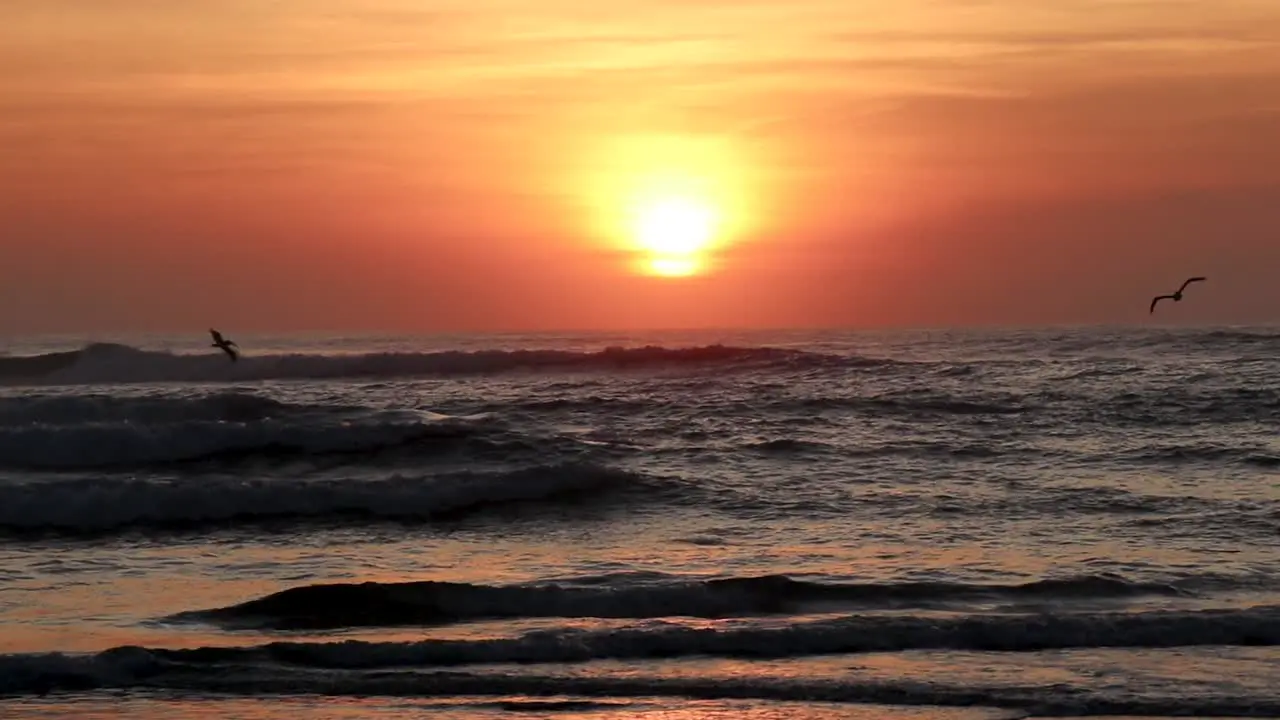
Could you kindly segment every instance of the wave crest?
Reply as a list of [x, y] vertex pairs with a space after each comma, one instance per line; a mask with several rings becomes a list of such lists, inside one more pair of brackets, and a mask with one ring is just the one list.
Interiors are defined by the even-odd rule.
[[500, 586], [434, 581], [395, 583], [349, 583], [300, 586], [230, 607], [182, 614], [175, 619], [209, 621], [230, 627], [251, 627], [281, 630], [325, 630], [380, 626], [435, 625], [486, 619], [544, 618], [651, 618], [674, 617], [724, 618], [777, 614], [791, 614], [856, 607], [948, 606], [960, 601], [1053, 602], [1087, 599], [1103, 600], [1155, 595], [1176, 596], [1190, 593], [1184, 586], [1167, 583], [1138, 583], [1108, 575], [1041, 580], [1018, 585], [981, 585], [941, 582], [847, 584], [799, 580], [779, 575], [708, 580], [580, 585], [564, 583]]
[[345, 673], [294, 667], [231, 666], [208, 671], [164, 659], [141, 647], [122, 647], [94, 656], [40, 655], [0, 656], [0, 693], [9, 695], [102, 689], [140, 689], [266, 698], [304, 694], [325, 697], [469, 698], [514, 696], [562, 698], [551, 702], [499, 700], [494, 702], [450, 703], [450, 707], [552, 712], [582, 710], [636, 708], [636, 704], [562, 699], [566, 697], [651, 699], [658, 697], [711, 700], [762, 700], [882, 705], [936, 709], [940, 707], [964, 708], [966, 717], [1141, 717], [1280, 718], [1280, 703], [1273, 697], [1240, 690], [1230, 693], [1207, 693], [1194, 684], [1181, 691], [1142, 695], [1074, 684], [1037, 682], [1031, 678], [1020, 684], [969, 682], [958, 684], [907, 677], [902, 679], [774, 677], [749, 673], [737, 665], [734, 675], [687, 677], [632, 672], [588, 676], [527, 672], [391, 669], [373, 673]]
[[412, 444], [450, 443], [486, 432], [485, 418], [458, 418], [428, 413], [325, 408], [311, 411], [262, 398], [232, 394], [200, 399], [57, 398], [40, 402], [0, 401], [0, 467], [40, 470], [131, 468], [205, 460], [273, 456], [375, 453]]
[[69, 395], [30, 395], [0, 398], [0, 428], [24, 427], [34, 425], [54, 426], [99, 423], [137, 423], [150, 424], [187, 421], [209, 421], [244, 422], [295, 415], [314, 410], [335, 410], [332, 406], [312, 407], [285, 403], [263, 396], [240, 392], [220, 392], [198, 397], [130, 397], [97, 393]]
[[[87, 657], [57, 654], [0, 656], [0, 693], [25, 693], [109, 687], [181, 687], [228, 690], [232, 676], [260, 692], [297, 691], [298, 683], [271, 683], [282, 674], [323, 673], [321, 692], [346, 682], [370, 695], [391, 690], [375, 683], [402, 668], [440, 668], [487, 664], [539, 664], [706, 656], [748, 659], [776, 659], [820, 655], [919, 650], [961, 650], [995, 652], [1026, 652], [1078, 648], [1162, 648], [1204, 646], [1280, 646], [1280, 607], [1257, 607], [1242, 610], [1124, 613], [1082, 613], [1026, 615], [976, 615], [940, 618], [882, 615], [795, 622], [779, 628], [755, 627], [701, 628], [667, 622], [629, 628], [540, 630], [512, 637], [401, 642], [277, 642], [254, 646], [171, 649], [120, 647]], [[425, 693], [424, 682], [430, 676], [414, 670], [407, 692]], [[451, 695], [468, 693], [456, 681], [441, 689]], [[533, 682], [536, 676], [500, 676], [512, 682]], [[582, 678], [587, 682], [609, 682], [605, 679]], [[379, 673], [341, 673], [375, 670]]]
[[803, 368], [849, 365], [872, 365], [890, 362], [778, 348], [715, 345], [675, 348], [652, 346], [631, 348], [611, 347], [595, 352], [560, 350], [498, 350], [378, 353], [339, 355], [303, 354], [248, 356], [233, 364], [220, 354], [190, 355], [139, 349], [117, 344], [94, 344], [77, 351], [18, 358], [0, 358], [0, 380], [8, 383], [75, 384], [150, 382], [215, 382], [290, 379], [376, 378], [503, 373], [524, 370], [553, 371], [609, 371], [706, 366], [795, 366]]
[[136, 480], [101, 483], [93, 480], [44, 482], [0, 486], [0, 531], [11, 533], [49, 532], [87, 534], [138, 528], [189, 529], [215, 524], [221, 528], [267, 521], [334, 522], [347, 518], [393, 521], [426, 521], [477, 512], [516, 502], [547, 501], [583, 494], [598, 495], [644, 486], [646, 477], [590, 464], [558, 464], [507, 471], [484, 472], [468, 471], [427, 476], [395, 476], [380, 480], [251, 480], [223, 477], [197, 478], [183, 483]]

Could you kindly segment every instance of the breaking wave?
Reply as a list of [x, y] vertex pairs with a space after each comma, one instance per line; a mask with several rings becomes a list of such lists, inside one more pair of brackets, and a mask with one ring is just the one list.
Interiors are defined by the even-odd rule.
[[229, 668], [217, 673], [183, 672], [180, 666], [160, 663], [140, 648], [124, 648], [90, 658], [54, 656], [0, 659], [0, 694], [44, 694], [49, 692], [138, 689], [186, 696], [191, 693], [260, 698], [305, 695], [326, 697], [491, 698], [610, 698], [615, 702], [558, 701], [554, 704], [525, 700], [475, 704], [482, 707], [541, 712], [595, 709], [626, 710], [636, 705], [616, 702], [620, 698], [649, 699], [661, 697], [706, 700], [755, 700], [840, 703], [930, 708], [947, 707], [1001, 711], [1000, 717], [1145, 717], [1280, 718], [1280, 703], [1269, 696], [1206, 694], [1199, 688], [1153, 696], [1083, 688], [1062, 684], [957, 684], [911, 680], [783, 678], [739, 674], [731, 677], [675, 677], [634, 673], [624, 676], [579, 677], [556, 674], [515, 674], [498, 671], [471, 672], [402, 670], [345, 674], [297, 669]]
[[342, 422], [307, 424], [267, 421], [249, 424], [197, 420], [153, 426], [110, 424], [52, 427], [0, 428], [0, 467], [53, 470], [66, 470], [119, 467], [126, 468], [202, 460], [270, 456], [372, 453], [412, 443], [456, 439], [466, 432], [456, 428], [429, 428], [416, 421], [374, 421], [357, 424]]
[[599, 497], [613, 493], [656, 488], [659, 481], [602, 466], [567, 463], [493, 472], [469, 471], [417, 476], [394, 475], [384, 479], [248, 479], [236, 477], [197, 477], [179, 483], [150, 480], [116, 480], [105, 483], [97, 479], [0, 484], [0, 532], [90, 534], [136, 528], [185, 530], [215, 525], [220, 528], [271, 521], [334, 523], [346, 520], [420, 522], [469, 514], [510, 504], [584, 496]]
[[1274, 716], [1280, 708], [1259, 698], [1234, 698], [1201, 693], [1173, 699], [1181, 713], [1164, 709], [1172, 700], [1126, 693], [1114, 696], [1028, 680], [1022, 687], [943, 684], [905, 680], [752, 677], [738, 668], [735, 678], [647, 677], [641, 674], [580, 676], [531, 673], [445, 671], [469, 665], [545, 665], [603, 660], [716, 657], [750, 660], [797, 658], [807, 656], [921, 650], [1024, 652], [1078, 648], [1161, 648], [1207, 646], [1274, 646], [1280, 643], [1280, 607], [1229, 611], [983, 615], [938, 618], [892, 615], [857, 616], [792, 623], [782, 627], [693, 627], [671, 623], [651, 623], [643, 627], [543, 630], [510, 637], [406, 642], [277, 642], [251, 646], [174, 649], [120, 647], [93, 655], [33, 654], [0, 656], [0, 693], [9, 695], [100, 689], [162, 689], [248, 694], [413, 695], [418, 697], [504, 694], [610, 696], [670, 695], [715, 698], [795, 699], [927, 705], [981, 705], [1039, 710], [1052, 714], [1185, 714], [1188, 707], [1238, 716]]
[[123, 344], [92, 344], [80, 350], [29, 357], [0, 357], [0, 381], [8, 383], [73, 384], [164, 382], [227, 382], [276, 379], [320, 379], [471, 375], [523, 371], [608, 371], [706, 366], [781, 366], [812, 367], [873, 365], [892, 362], [779, 348], [713, 345], [681, 348], [650, 346], [633, 348], [611, 347], [595, 352], [560, 350], [498, 350], [380, 353], [334, 355], [308, 354], [247, 356], [232, 364], [219, 354], [190, 355], [137, 349]]
[[325, 584], [296, 587], [230, 607], [181, 614], [174, 619], [211, 622], [228, 627], [285, 630], [328, 630], [359, 627], [433, 625], [480, 620], [528, 618], [651, 618], [674, 617], [725, 618], [777, 614], [791, 614], [856, 607], [943, 607], [962, 601], [1038, 603], [1159, 596], [1191, 595], [1199, 579], [1172, 583], [1139, 583], [1108, 575], [1042, 580], [1016, 585], [980, 585], [944, 582], [862, 583], [828, 583], [770, 576], [701, 580], [635, 581], [609, 582], [609, 578], [592, 578], [590, 582], [495, 586], [433, 581], [396, 583]]
[[0, 428], [24, 427], [34, 425], [55, 426], [98, 423], [132, 423], [149, 424], [191, 421], [245, 422], [300, 415], [308, 412], [356, 409], [331, 406], [310, 406], [280, 402], [264, 396], [239, 392], [222, 392], [192, 397], [154, 396], [132, 397], [97, 393], [68, 395], [30, 395], [0, 398]]
[[252, 394], [229, 392], [193, 397], [127, 397], [97, 395], [0, 398], [0, 468], [52, 471], [126, 469], [209, 460], [221, 461], [360, 453], [367, 461], [389, 451], [406, 448], [419, 457], [462, 449], [474, 450], [478, 459], [502, 459], [503, 452], [538, 451], [544, 456], [572, 440], [560, 436], [536, 437], [511, 430], [491, 414], [452, 416], [417, 410], [378, 410], [370, 408], [285, 403]]

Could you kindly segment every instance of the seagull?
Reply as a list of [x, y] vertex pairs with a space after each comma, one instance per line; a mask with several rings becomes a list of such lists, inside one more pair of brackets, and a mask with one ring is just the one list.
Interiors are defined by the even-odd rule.
[[1183, 297], [1183, 293], [1190, 284], [1204, 281], [1208, 278], [1202, 277], [1193, 277], [1186, 280], [1176, 293], [1168, 295], [1163, 295], [1155, 297], [1152, 301], [1150, 308], [1150, 313], [1154, 313], [1157, 304], [1162, 300], [1169, 299], [1179, 303]]
[[238, 361], [238, 356], [237, 351], [238, 347], [235, 342], [224, 339], [220, 332], [211, 328], [209, 331], [214, 341], [211, 347], [217, 347], [224, 351], [229, 357], [232, 362]]

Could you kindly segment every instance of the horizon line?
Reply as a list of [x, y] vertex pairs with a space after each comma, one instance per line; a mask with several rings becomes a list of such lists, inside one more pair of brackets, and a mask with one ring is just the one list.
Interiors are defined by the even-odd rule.
[[[369, 330], [313, 329], [226, 331], [229, 336], [254, 337], [327, 337], [331, 338], [410, 337], [416, 338], [502, 336], [623, 335], [701, 333], [729, 333], [754, 334], [807, 332], [818, 333], [936, 332], [1004, 332], [1062, 330], [1188, 330], [1250, 328], [1280, 328], [1280, 321], [1257, 323], [1064, 323], [1018, 324], [978, 323], [946, 325], [887, 324], [879, 325], [827, 325], [759, 327], [735, 326], [643, 327], [616, 328], [568, 327], [554, 329], [442, 330], [373, 329]], [[0, 343], [31, 341], [39, 339], [60, 339], [81, 338], [88, 342], [100, 342], [95, 338], [161, 338], [170, 339], [208, 334], [202, 331], [158, 331], [78, 332], [8, 333], [0, 332]]]

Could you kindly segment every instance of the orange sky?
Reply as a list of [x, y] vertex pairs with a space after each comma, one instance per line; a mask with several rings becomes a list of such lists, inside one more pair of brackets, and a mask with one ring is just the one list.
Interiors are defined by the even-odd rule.
[[[1275, 0], [733, 0], [521, 0], [10, 0], [0, 4], [0, 333], [186, 331], [214, 325], [238, 332], [292, 330], [456, 330], [738, 326], [832, 326], [1148, 322], [1146, 300], [1192, 273], [1211, 276], [1191, 302], [1165, 308], [1161, 322], [1240, 323], [1280, 321], [1280, 6]], [[668, 279], [639, 273], [625, 225], [627, 194], [649, 176], [678, 177], [709, 197], [722, 222], [718, 242], [697, 275]]]

